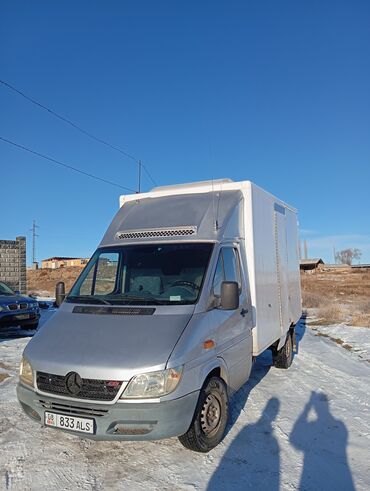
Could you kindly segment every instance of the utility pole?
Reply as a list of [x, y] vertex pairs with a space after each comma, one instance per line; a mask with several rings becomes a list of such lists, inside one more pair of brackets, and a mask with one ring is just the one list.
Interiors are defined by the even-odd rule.
[[36, 224], [36, 220], [33, 220], [32, 230], [31, 228], [30, 231], [32, 231], [32, 264], [34, 265], [37, 263], [36, 258], [36, 237], [38, 237], [38, 234], [36, 234], [36, 229], [40, 227], [37, 225]]
[[333, 253], [334, 263], [335, 265], [337, 261], [336, 260], [336, 250], [334, 245], [333, 247]]
[[307, 259], [308, 257], [307, 245], [307, 241], [305, 239], [304, 244], [304, 258]]

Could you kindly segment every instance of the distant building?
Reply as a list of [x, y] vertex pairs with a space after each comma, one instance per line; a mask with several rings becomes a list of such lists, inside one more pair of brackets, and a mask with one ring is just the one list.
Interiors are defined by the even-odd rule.
[[88, 261], [88, 259], [84, 258], [61, 257], [53, 257], [46, 259], [42, 260], [41, 265], [41, 269], [56, 269], [66, 267], [80, 267], [85, 265]]
[[315, 258], [313, 259], [301, 259], [300, 262], [300, 269], [304, 271], [313, 271], [317, 269], [322, 265], [324, 265], [324, 261], [320, 258]]
[[352, 268], [357, 269], [370, 269], [370, 264], [358, 264], [354, 265], [351, 265]]
[[340, 263], [328, 264], [330, 263], [325, 263], [324, 267], [319, 268], [325, 271], [336, 270], [345, 270], [351, 268], [349, 265]]

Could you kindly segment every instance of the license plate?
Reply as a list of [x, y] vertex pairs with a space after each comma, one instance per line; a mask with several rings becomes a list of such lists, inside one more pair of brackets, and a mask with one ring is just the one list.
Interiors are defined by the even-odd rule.
[[67, 416], [56, 413], [49, 412], [45, 412], [44, 419], [45, 425], [64, 429], [71, 431], [93, 434], [95, 433], [94, 428], [94, 419], [88, 418], [83, 418], [72, 416]]
[[19, 320], [29, 319], [30, 315], [31, 314], [18, 314], [20, 315], [16, 315], [15, 317], [18, 321]]

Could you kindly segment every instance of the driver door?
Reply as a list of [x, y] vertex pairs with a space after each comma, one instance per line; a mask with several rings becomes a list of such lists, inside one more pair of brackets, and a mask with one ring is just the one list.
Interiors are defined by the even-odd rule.
[[238, 248], [235, 244], [228, 246], [223, 246], [220, 251], [213, 282], [213, 294], [219, 298], [221, 293], [221, 283], [224, 281], [236, 281], [239, 285], [239, 307], [235, 310], [224, 310], [217, 308], [213, 310], [213, 324], [218, 326], [217, 331], [217, 355], [223, 358], [228, 368], [229, 376], [229, 384], [235, 391], [248, 380], [252, 364], [252, 337], [251, 333], [252, 321], [250, 302], [250, 297], [247, 291], [247, 286], [245, 283]]

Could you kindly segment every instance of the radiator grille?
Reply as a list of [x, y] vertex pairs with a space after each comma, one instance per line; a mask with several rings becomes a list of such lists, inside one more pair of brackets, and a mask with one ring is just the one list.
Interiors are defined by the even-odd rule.
[[168, 237], [192, 236], [197, 234], [197, 227], [190, 226], [188, 227], [171, 228], [159, 229], [154, 229], [132, 230], [124, 231], [116, 233], [116, 239], [128, 239]]
[[77, 416], [95, 416], [97, 417], [104, 416], [108, 413], [108, 409], [86, 407], [70, 405], [57, 403], [55, 402], [51, 402], [43, 400], [38, 400], [44, 408], [50, 411], [54, 411], [68, 415]]
[[82, 379], [82, 386], [80, 392], [77, 394], [71, 394], [67, 388], [66, 377], [58, 375], [41, 372], [37, 372], [37, 387], [41, 391], [71, 398], [105, 401], [112, 401], [116, 396], [122, 384], [120, 381], [110, 381], [91, 379]]

